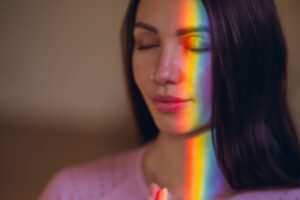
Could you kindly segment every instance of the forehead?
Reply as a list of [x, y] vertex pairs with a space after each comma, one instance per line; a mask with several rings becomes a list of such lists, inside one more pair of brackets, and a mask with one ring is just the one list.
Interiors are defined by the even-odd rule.
[[155, 26], [160, 29], [160, 28], [165, 29], [172, 30], [176, 28], [188, 27], [192, 26], [193, 27], [200, 26], [207, 27], [209, 26], [208, 21], [208, 17], [204, 6], [202, 0], [141, 0], [138, 7], [136, 21], [141, 22], [149, 23]]

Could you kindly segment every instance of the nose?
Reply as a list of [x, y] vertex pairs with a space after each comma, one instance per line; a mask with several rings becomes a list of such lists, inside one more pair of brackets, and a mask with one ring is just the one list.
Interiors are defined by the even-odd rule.
[[170, 84], [175, 84], [179, 83], [182, 79], [182, 66], [184, 64], [180, 62], [181, 59], [180, 54], [178, 50], [175, 45], [169, 45], [162, 48], [162, 49], [161, 53], [160, 53], [156, 68], [152, 78], [156, 83], [161, 85]]

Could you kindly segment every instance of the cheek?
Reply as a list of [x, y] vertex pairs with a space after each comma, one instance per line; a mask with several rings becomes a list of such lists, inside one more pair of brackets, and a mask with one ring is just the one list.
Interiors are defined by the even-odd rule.
[[149, 62], [147, 62], [144, 60], [148, 58], [138, 53], [134, 53], [133, 56], [133, 73], [134, 79], [138, 87], [141, 91], [144, 94], [147, 87], [148, 84], [147, 84], [150, 79], [151, 73], [151, 63]]
[[212, 86], [212, 74], [211, 55], [209, 54], [207, 54], [200, 60], [198, 64], [199, 64], [198, 77], [197, 75], [198, 79], [196, 82], [198, 87], [197, 93], [199, 94], [197, 96], [201, 99], [203, 104], [209, 105], [211, 104]]
[[203, 75], [202, 83], [202, 87], [203, 95], [207, 97], [207, 98], [211, 96], [212, 90], [212, 70], [211, 65], [208, 65], [206, 68], [206, 69]]

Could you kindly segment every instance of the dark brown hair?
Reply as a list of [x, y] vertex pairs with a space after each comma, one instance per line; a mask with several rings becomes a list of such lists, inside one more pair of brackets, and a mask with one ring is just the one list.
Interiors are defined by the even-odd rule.
[[[233, 189], [254, 189], [288, 187], [295, 187], [300, 186], [300, 158], [299, 145], [296, 132], [290, 116], [286, 98], [287, 67], [286, 60], [286, 47], [276, 8], [272, 0], [202, 0], [207, 11], [210, 23], [212, 41], [213, 87], [213, 102], [212, 131], [217, 159], [224, 175]], [[139, 129], [143, 135], [144, 143], [157, 137], [158, 130], [138, 88], [133, 79], [132, 66], [132, 55], [134, 46], [133, 31], [139, 0], [132, 0], [129, 5], [122, 28], [122, 40], [123, 58], [130, 97], [132, 101], [133, 109]]]

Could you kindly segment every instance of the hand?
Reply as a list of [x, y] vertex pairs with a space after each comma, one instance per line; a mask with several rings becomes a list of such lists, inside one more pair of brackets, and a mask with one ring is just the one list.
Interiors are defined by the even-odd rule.
[[168, 188], [165, 188], [161, 189], [157, 184], [153, 183], [152, 183], [150, 187], [151, 195], [147, 200], [171, 200], [171, 197], [167, 189]]

